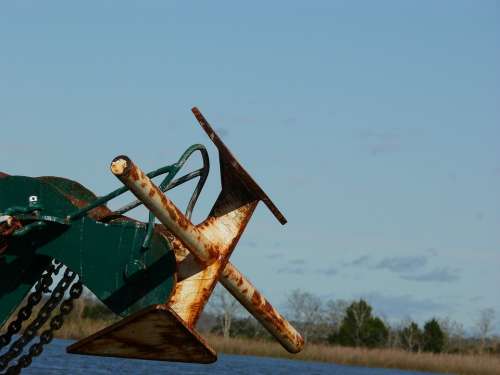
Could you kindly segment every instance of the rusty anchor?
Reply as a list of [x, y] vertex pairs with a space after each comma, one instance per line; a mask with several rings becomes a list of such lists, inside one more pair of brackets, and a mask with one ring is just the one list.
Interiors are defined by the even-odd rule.
[[[217, 283], [221, 283], [269, 332], [288, 352], [297, 353], [303, 348], [304, 341], [301, 335], [229, 260], [259, 201], [265, 204], [282, 225], [287, 220], [266, 194], [235, 158], [198, 109], [193, 107], [192, 112], [218, 150], [222, 188], [207, 218], [199, 224], [193, 224], [189, 217], [208, 173], [208, 155], [201, 145], [192, 146], [177, 163], [146, 174], [128, 156], [118, 156], [111, 162], [110, 171], [123, 183], [123, 187], [99, 198], [79, 184], [70, 180], [51, 177], [31, 178], [0, 174], [0, 229], [0, 269], [11, 270], [14, 264], [20, 269], [40, 276], [53, 258], [78, 274], [80, 280], [106, 305], [123, 319], [67, 347], [69, 353], [184, 362], [211, 363], [217, 359], [216, 353], [196, 330], [195, 326]], [[26, 278], [19, 276], [8, 289], [0, 287], [0, 324], [28, 290]], [[166, 195], [166, 191], [196, 177], [200, 179], [186, 212], [182, 212]], [[174, 176], [194, 150], [201, 152], [205, 167], [175, 180]], [[107, 208], [106, 202], [128, 190], [137, 197], [137, 201], [113, 212]], [[144, 223], [125, 217], [123, 213], [143, 203], [150, 212], [150, 222]], [[31, 252], [38, 262], [26, 256], [25, 237], [35, 244]], [[168, 177], [158, 186], [151, 179], [166, 172]], [[27, 208], [21, 204], [33, 196], [34, 190], [38, 199]], [[108, 254], [100, 270], [95, 267], [95, 260], [103, 258], [103, 254]], [[81, 251], [77, 254], [66, 247], [78, 246]]]

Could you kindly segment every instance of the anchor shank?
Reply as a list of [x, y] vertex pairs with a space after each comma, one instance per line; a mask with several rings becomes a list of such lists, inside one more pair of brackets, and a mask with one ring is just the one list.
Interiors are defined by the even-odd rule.
[[[186, 247], [196, 258], [200, 265], [207, 265], [216, 261], [220, 255], [217, 247], [211, 244], [204, 234], [185, 217], [169, 198], [165, 196], [153, 182], [126, 156], [119, 156], [112, 161], [111, 168], [112, 172], [142, 201], [147, 208], [151, 210], [162, 224], [183, 242]], [[304, 344], [303, 338], [287, 320], [282, 317], [260, 293], [229, 261], [223, 270], [220, 280], [225, 287], [289, 352], [296, 353], [300, 351]]]
[[239, 271], [235, 266], [228, 262], [224, 269], [220, 281], [227, 290], [262, 324], [273, 337], [275, 337], [286, 350], [292, 353], [300, 352], [304, 344], [304, 340], [300, 334], [267, 300]]

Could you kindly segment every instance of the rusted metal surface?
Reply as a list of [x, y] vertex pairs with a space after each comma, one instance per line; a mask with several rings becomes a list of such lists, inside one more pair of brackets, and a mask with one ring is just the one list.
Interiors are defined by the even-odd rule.
[[[225, 185], [208, 218], [198, 226], [194, 226], [179, 210], [128, 157], [120, 156], [112, 161], [111, 170], [155, 215], [173, 235], [166, 235], [172, 244], [177, 258], [180, 277], [169, 304], [190, 327], [194, 326], [223, 269], [224, 273], [223, 285], [270, 331], [287, 350], [294, 353], [300, 351], [303, 345], [303, 340], [299, 333], [290, 325], [232, 265], [228, 264], [229, 257], [251, 216], [258, 202], [246, 189], [235, 189], [238, 180], [225, 176]], [[202, 252], [210, 245], [211, 251]]]
[[222, 271], [252, 215], [259, 200], [264, 200], [273, 213], [282, 224], [286, 223], [286, 219], [263, 191], [239, 163], [198, 110], [194, 107], [193, 112], [208, 135], [219, 151], [222, 189], [207, 219], [197, 226], [211, 242], [215, 244], [219, 252], [219, 259], [207, 267], [200, 266], [182, 243], [177, 243], [175, 239], [171, 239], [177, 257], [179, 277], [174, 293], [169, 303], [172, 308], [190, 324], [194, 325], [221, 275]]
[[[216, 245], [220, 252], [218, 260], [205, 267], [196, 262], [190, 254], [178, 257], [178, 266], [179, 278], [172, 296], [169, 302], [170, 306], [182, 316], [191, 325], [195, 324], [202, 310], [213, 290], [231, 253], [247, 223], [257, 203], [258, 202], [251, 202], [227, 214], [204, 222], [198, 226], [208, 238], [212, 240]], [[179, 248], [178, 244], [174, 248], [174, 253]]]
[[235, 205], [235, 199], [228, 199], [228, 194], [220, 195], [209, 218], [197, 226], [193, 225], [182, 213], [128, 157], [120, 156], [112, 161], [111, 170], [155, 215], [173, 235], [167, 237], [172, 244], [177, 257], [178, 267], [182, 280], [176, 287], [169, 304], [185, 321], [190, 327], [194, 326], [216, 283], [231, 253], [253, 212], [257, 202], [249, 199], [244, 199], [245, 204]]
[[[282, 224], [286, 224], [287, 220], [284, 216], [267, 195], [249, 174], [240, 164], [213, 129], [209, 123], [201, 113], [197, 107], [193, 107], [192, 111], [199, 123], [218, 149], [221, 162], [221, 169], [230, 166], [239, 179], [249, 191], [253, 192], [259, 200], [263, 201], [270, 210], [279, 221]], [[222, 180], [224, 190], [224, 176]], [[228, 165], [222, 165], [224, 164], [230, 164]], [[221, 170], [221, 175], [223, 174]]]
[[287, 351], [294, 353], [301, 351], [304, 345], [304, 341], [301, 335], [296, 330], [267, 300], [231, 263], [228, 263], [224, 269], [222, 276], [220, 280], [222, 284], [250, 313], [267, 329], [270, 334], [278, 340]]
[[8, 240], [16, 230], [22, 228], [22, 223], [14, 217], [10, 216], [0, 216], [0, 255], [5, 252], [8, 247]]
[[164, 305], [154, 305], [129, 316], [118, 322], [66, 348], [69, 353], [154, 360], [184, 362], [209, 363], [216, 361], [217, 357], [216, 353], [197, 332], [187, 326], [179, 316], [171, 309]]
[[160, 222], [176, 235], [198, 260], [202, 264], [207, 264], [214, 261], [218, 256], [218, 251], [210, 241], [206, 239], [203, 233], [186, 218], [170, 199], [166, 197], [156, 185], [126, 156], [121, 155], [115, 158], [111, 164], [111, 171], [153, 212]]
[[[80, 208], [86, 207], [98, 198], [93, 192], [89, 190], [79, 183], [70, 179], [51, 176], [42, 176], [36, 178], [42, 181], [48, 183], [55, 188], [69, 200], [75, 207]], [[101, 205], [89, 211], [87, 215], [97, 221], [101, 221], [105, 218], [115, 216], [111, 210], [105, 205]], [[121, 218], [125, 219], [122, 215]], [[131, 220], [127, 218], [126, 219]]]
[[[14, 246], [8, 249], [6, 239], [15, 232], [15, 236], [28, 236], [32, 228], [60, 227], [53, 231], [61, 243], [51, 246], [52, 242], [46, 242], [38, 254], [61, 260], [70, 269], [79, 269], [81, 280], [116, 313], [121, 314], [124, 319], [70, 346], [68, 352], [73, 353], [155, 360], [207, 363], [217, 360], [216, 354], [196, 331], [194, 327], [218, 280], [289, 352], [296, 353], [302, 349], [304, 341], [300, 335], [229, 261], [231, 255], [259, 202], [263, 201], [280, 223], [285, 224], [287, 220], [266, 194], [235, 158], [197, 108], [192, 108], [193, 114], [218, 149], [222, 189], [207, 218], [196, 226], [190, 221], [191, 213], [208, 173], [208, 154], [204, 145], [191, 145], [177, 163], [157, 169], [147, 175], [126, 156], [118, 156], [111, 164], [111, 170], [125, 185], [99, 198], [80, 184], [68, 179], [53, 177], [30, 178], [17, 176], [7, 178], [7, 174], [0, 172], [2, 192], [1, 197], [13, 197], [13, 201], [29, 201], [29, 206], [7, 205], [0, 217], [0, 255], [7, 250], [13, 253]], [[163, 192], [195, 177], [200, 178], [184, 215]], [[177, 179], [172, 180], [189, 156], [197, 151], [202, 153], [203, 167]], [[139, 200], [114, 213], [105, 205], [108, 201], [127, 191], [127, 187]], [[150, 216], [147, 224], [122, 216], [125, 211], [142, 202], [150, 211]], [[24, 222], [15, 221], [12, 212], [31, 213], [36, 211], [36, 215], [24, 216]], [[22, 282], [16, 281], [20, 285], [11, 301], [18, 303], [23, 295]], [[112, 249], [114, 255], [98, 261], [100, 254], [107, 248]], [[165, 178], [158, 188], [150, 179], [165, 173]], [[43, 192], [41, 196], [29, 195], [27, 200], [25, 190]], [[8, 183], [21, 178], [20, 189]], [[97, 245], [81, 235], [86, 231], [93, 233], [90, 237]], [[68, 252], [60, 249], [76, 247], [80, 252]], [[11, 270], [10, 279], [15, 278], [16, 270]], [[50, 215], [39, 215], [40, 210], [44, 210]], [[162, 224], [155, 225], [155, 216]], [[39, 267], [36, 272], [41, 273], [44, 267]], [[33, 189], [42, 183], [44, 188]], [[101, 275], [112, 275], [108, 279]], [[104, 284], [110, 280], [113, 284]]]

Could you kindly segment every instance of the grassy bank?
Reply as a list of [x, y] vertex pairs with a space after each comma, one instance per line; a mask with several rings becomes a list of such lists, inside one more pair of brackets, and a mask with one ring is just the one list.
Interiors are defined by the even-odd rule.
[[230, 354], [252, 355], [314, 361], [331, 362], [339, 364], [373, 367], [405, 369], [455, 374], [488, 375], [500, 375], [500, 358], [487, 355], [433, 354], [429, 353], [410, 353], [402, 350], [390, 349], [368, 349], [312, 344], [307, 344], [302, 352], [294, 355], [288, 353], [276, 342], [249, 340], [237, 338], [225, 339], [219, 336], [209, 335], [208, 340], [217, 351]]
[[[272, 341], [237, 338], [224, 339], [220, 336], [209, 334], [204, 334], [210, 344], [219, 352], [230, 354], [247, 355], [282, 358], [298, 360], [317, 361], [360, 366], [414, 370], [465, 375], [495, 375], [500, 374], [500, 357], [491, 355], [438, 354], [424, 353], [412, 353], [397, 349], [367, 349], [315, 344], [307, 344], [301, 353], [293, 355], [288, 353], [277, 343]], [[72, 313], [60, 331], [55, 332], [55, 337], [71, 339], [79, 339], [87, 336], [113, 323], [117, 318], [101, 319], [75, 318], [75, 316], [82, 316], [83, 304], [77, 303], [74, 316]]]
[[[489, 355], [440, 354], [424, 353], [412, 353], [397, 349], [367, 349], [315, 344], [307, 344], [302, 352], [297, 354], [289, 354], [276, 342], [264, 340], [252, 340], [240, 338], [231, 338], [225, 339], [220, 336], [205, 333], [206, 340], [219, 352], [230, 354], [247, 355], [282, 358], [299, 360], [329, 362], [339, 364], [372, 367], [404, 369], [465, 375], [500, 375], [500, 358]], [[57, 334], [57, 337], [64, 338], [78, 339], [87, 336], [112, 323], [112, 321], [97, 320], [83, 321], [69, 320]]]

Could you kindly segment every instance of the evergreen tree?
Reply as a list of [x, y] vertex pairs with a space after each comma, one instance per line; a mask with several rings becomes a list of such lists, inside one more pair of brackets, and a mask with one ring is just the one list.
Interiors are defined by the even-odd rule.
[[433, 319], [425, 323], [424, 327], [423, 340], [423, 350], [435, 353], [439, 353], [443, 351], [445, 340], [444, 334], [437, 320]]
[[381, 319], [377, 317], [373, 317], [369, 319], [367, 326], [367, 332], [366, 337], [364, 342], [365, 346], [372, 347], [370, 348], [377, 347], [381, 347], [386, 345], [389, 335], [389, 330]]
[[377, 317], [372, 317], [372, 307], [362, 299], [354, 302], [347, 308], [345, 316], [341, 324], [338, 334], [330, 336], [329, 340], [345, 346], [365, 346], [370, 347], [383, 346], [387, 341], [389, 332], [382, 320]]

